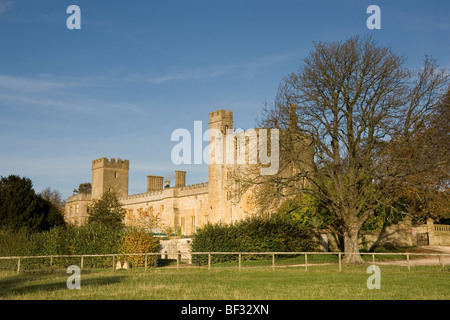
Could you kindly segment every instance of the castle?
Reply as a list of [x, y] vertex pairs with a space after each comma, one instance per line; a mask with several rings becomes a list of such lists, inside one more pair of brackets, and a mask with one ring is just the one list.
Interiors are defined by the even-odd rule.
[[[246, 164], [225, 163], [214, 161], [214, 152], [219, 152], [217, 148], [209, 154], [210, 159], [208, 176], [209, 182], [192, 185], [186, 185], [186, 171], [175, 171], [175, 183], [172, 187], [169, 181], [164, 181], [164, 177], [155, 175], [147, 175], [147, 189], [145, 193], [128, 195], [129, 173], [129, 160], [100, 158], [92, 161], [92, 173], [91, 194], [80, 193], [67, 198], [65, 209], [65, 217], [67, 222], [77, 225], [81, 225], [87, 222], [90, 207], [93, 201], [100, 198], [107, 191], [112, 191], [116, 193], [125, 211], [125, 225], [132, 226], [143, 220], [158, 217], [156, 225], [151, 226], [154, 232], [163, 232], [169, 228], [180, 235], [189, 235], [194, 233], [196, 229], [208, 223], [214, 224], [219, 222], [228, 223], [238, 220], [255, 213], [255, 206], [251, 192], [239, 197], [234, 197], [239, 187], [239, 181], [232, 181], [231, 171]], [[233, 113], [222, 109], [209, 113], [209, 137], [210, 143], [220, 139], [213, 132], [220, 132], [224, 138], [233, 126]], [[220, 146], [224, 154], [230, 150], [238, 150], [237, 134], [234, 140], [222, 139]], [[227, 146], [231, 142], [234, 147]]]

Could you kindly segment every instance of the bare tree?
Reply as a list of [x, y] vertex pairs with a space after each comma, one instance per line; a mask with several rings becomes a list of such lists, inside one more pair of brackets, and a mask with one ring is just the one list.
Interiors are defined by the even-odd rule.
[[393, 201], [398, 201], [412, 217], [416, 221], [424, 223], [428, 218], [445, 221], [450, 219], [450, 116], [450, 87], [435, 109], [431, 117], [422, 122], [413, 134], [407, 132], [398, 136], [383, 153], [384, 162], [393, 167], [399, 158], [406, 158], [413, 159], [415, 172], [398, 179], [397, 184], [390, 188]]
[[148, 232], [155, 232], [163, 230], [166, 231], [167, 226], [166, 222], [162, 217], [162, 212], [160, 211], [155, 213], [152, 208], [138, 208], [137, 211], [136, 216], [132, 219], [132, 223], [135, 227], [140, 228]]
[[55, 205], [56, 207], [62, 211], [64, 210], [65, 202], [62, 198], [61, 194], [58, 190], [48, 187], [46, 188], [40, 192], [41, 197]]
[[[442, 88], [448, 84], [448, 76], [445, 71], [439, 70], [434, 60], [426, 56], [423, 68], [417, 71], [408, 70], [404, 65], [405, 59], [386, 47], [378, 46], [371, 37], [361, 39], [357, 35], [342, 42], [316, 43], [300, 69], [282, 80], [274, 104], [265, 108], [260, 126], [280, 129], [280, 170], [278, 175], [261, 177], [256, 174], [241, 174], [241, 182], [249, 176], [247, 186], [253, 186], [260, 194], [259, 198], [265, 204], [304, 192], [312, 193], [334, 214], [344, 239], [345, 263], [362, 263], [358, 245], [358, 235], [363, 224], [374, 212], [376, 206], [390, 199], [389, 194], [400, 178], [417, 171], [414, 165], [414, 151], [387, 162], [383, 151], [401, 136], [403, 146], [408, 146], [408, 142], [432, 114], [442, 94]], [[312, 149], [312, 158], [307, 155]]]

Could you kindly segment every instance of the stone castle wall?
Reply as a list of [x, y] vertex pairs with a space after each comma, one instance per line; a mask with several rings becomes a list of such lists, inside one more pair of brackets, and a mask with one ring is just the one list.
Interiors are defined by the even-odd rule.
[[119, 198], [126, 212], [125, 224], [130, 226], [135, 225], [141, 225], [145, 223], [139, 213], [143, 211], [155, 218], [158, 223], [154, 230], [164, 233], [168, 227], [174, 232], [184, 234], [192, 234], [196, 228], [202, 226], [208, 222], [208, 183], [204, 183], [195, 185], [182, 187], [172, 187], [166, 188], [160, 191], [156, 191]]
[[[251, 195], [242, 196], [238, 201], [234, 197], [237, 184], [230, 180], [230, 172], [241, 165], [218, 163], [213, 162], [215, 155], [213, 150], [210, 157], [207, 183], [186, 186], [186, 171], [175, 171], [175, 185], [167, 188], [163, 176], [147, 175], [147, 188], [145, 193], [128, 195], [129, 164], [128, 160], [100, 158], [92, 161], [92, 193], [88, 199], [82, 201], [75, 196], [68, 199], [66, 217], [73, 222], [73, 217], [69, 218], [69, 213], [77, 204], [80, 211], [83, 206], [83, 212], [77, 221], [78, 225], [86, 222], [87, 210], [90, 201], [100, 198], [107, 191], [113, 191], [117, 193], [126, 212], [125, 225], [133, 225], [141, 218], [139, 212], [144, 211], [159, 218], [161, 222], [159, 229], [170, 227], [177, 232], [181, 230], [182, 234], [192, 234], [196, 228], [208, 223], [216, 223], [221, 222], [228, 223], [238, 220], [253, 213], [255, 207]], [[222, 110], [212, 111], [209, 115], [210, 143], [219, 138], [213, 134], [219, 131], [223, 140], [222, 151], [225, 159], [227, 148], [225, 135], [229, 129], [233, 129], [233, 111]], [[232, 146], [229, 150], [235, 152], [236, 146]]]

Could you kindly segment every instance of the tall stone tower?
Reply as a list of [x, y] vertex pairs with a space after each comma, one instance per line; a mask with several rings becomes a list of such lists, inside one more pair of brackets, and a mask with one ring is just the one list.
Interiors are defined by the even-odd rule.
[[[233, 129], [233, 112], [222, 109], [215, 111], [209, 113], [209, 140], [210, 144], [209, 165], [209, 201], [211, 222], [217, 222], [221, 221], [226, 222], [230, 222], [227, 216], [229, 215], [230, 207], [229, 199], [227, 199], [227, 187], [226, 180], [227, 166], [225, 162], [226, 158], [226, 138], [227, 129]], [[221, 157], [217, 158], [219, 152], [223, 153]], [[214, 143], [215, 147], [211, 148]]]
[[95, 160], [92, 161], [92, 200], [100, 198], [105, 191], [114, 191], [119, 197], [128, 196], [129, 167], [129, 160], [124, 160], [111, 158], [109, 161], [106, 157]]

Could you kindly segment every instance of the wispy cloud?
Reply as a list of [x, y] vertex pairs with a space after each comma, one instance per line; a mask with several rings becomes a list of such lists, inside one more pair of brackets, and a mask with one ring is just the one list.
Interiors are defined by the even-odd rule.
[[126, 112], [128, 111], [140, 115], [146, 115], [147, 113], [146, 109], [139, 105], [133, 103], [117, 101], [110, 101], [88, 98], [72, 97], [68, 99], [64, 99], [60, 97], [48, 96], [40, 96], [34, 95], [30, 96], [26, 96], [18, 94], [0, 94], [0, 100], [1, 100], [11, 106], [20, 106], [23, 108], [28, 108], [35, 112], [40, 113], [45, 110], [51, 112], [56, 110], [59, 112], [63, 110], [65, 111], [79, 113], [94, 116], [104, 116], [109, 114], [113, 114], [117, 112]]
[[255, 60], [242, 63], [231, 64], [219, 66], [202, 67], [198, 67], [185, 70], [178, 70], [174, 69], [170, 70], [164, 74], [156, 76], [146, 76], [134, 74], [127, 77], [126, 80], [131, 81], [139, 81], [155, 84], [160, 84], [172, 81], [204, 79], [220, 77], [230, 73], [234, 71], [255, 69], [280, 63], [299, 56], [301, 52], [296, 51], [277, 55], [262, 57]]
[[419, 14], [415, 12], [398, 12], [396, 18], [402, 22], [400, 25], [406, 28], [411, 30], [434, 31], [450, 31], [450, 23], [447, 16], [442, 17], [436, 16], [431, 17], [429, 16], [424, 16], [423, 14]]
[[44, 111], [51, 112], [55, 110], [79, 113], [95, 116], [110, 111], [116, 112], [121, 110], [125, 110], [141, 115], [146, 114], [145, 108], [137, 104], [132, 103], [128, 101], [110, 101], [91, 96], [90, 90], [94, 87], [99, 88], [106, 88], [104, 95], [107, 96], [108, 86], [114, 86], [116, 78], [108, 77], [80, 77], [66, 78], [45, 74], [37, 76], [20, 76], [0, 75], [0, 107], [13, 106], [40, 112]]
[[33, 93], [49, 91], [60, 89], [72, 88], [77, 87], [83, 87], [92, 86], [99, 82], [90, 81], [86, 79], [63, 79], [49, 75], [43, 75], [35, 77], [24, 77], [4, 75], [0, 75], [0, 90], [14, 91], [19, 92], [26, 92]]
[[0, 15], [4, 13], [10, 8], [14, 5], [14, 1], [10, 0], [4, 1], [5, 0], [0, 0]]
[[171, 71], [163, 75], [154, 77], [146, 77], [141, 79], [146, 82], [156, 84], [163, 83], [171, 81], [184, 80], [193, 80], [200, 79], [213, 78], [218, 77], [224, 74], [224, 72], [220, 70], [209, 70], [206, 68], [199, 68], [197, 69], [181, 71]]

